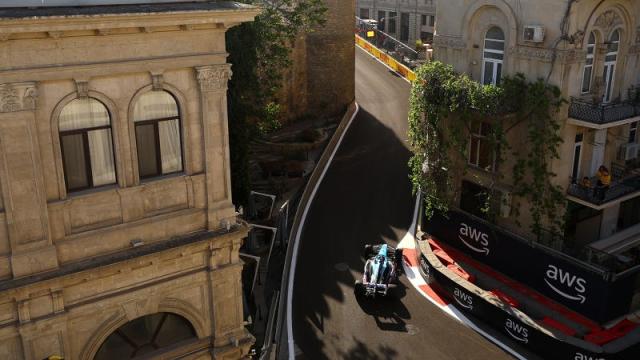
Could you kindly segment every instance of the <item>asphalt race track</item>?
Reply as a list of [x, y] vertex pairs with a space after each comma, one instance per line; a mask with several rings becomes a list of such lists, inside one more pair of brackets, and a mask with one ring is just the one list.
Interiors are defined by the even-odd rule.
[[406, 279], [401, 278], [402, 283], [394, 297], [377, 301], [357, 300], [353, 293], [354, 280], [361, 277], [364, 264], [361, 254], [364, 243], [385, 243], [395, 245], [405, 235], [410, 225], [414, 204], [407, 172], [408, 149], [406, 141], [409, 84], [358, 48], [356, 54], [356, 96], [361, 108], [344, 139], [312, 203], [300, 241], [293, 295], [293, 331], [298, 359], [465, 359], [511, 359], [512, 357], [477, 333], [443, 313], [415, 291]]

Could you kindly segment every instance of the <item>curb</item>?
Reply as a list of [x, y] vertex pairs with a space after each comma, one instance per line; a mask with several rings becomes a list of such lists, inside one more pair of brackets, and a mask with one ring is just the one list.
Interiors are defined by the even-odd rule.
[[286, 337], [288, 358], [293, 359], [295, 354], [292, 330], [292, 295], [301, 231], [304, 225], [308, 211], [316, 192], [344, 137], [360, 108], [355, 100], [349, 107], [329, 142], [309, 179], [297, 208], [290, 234], [280, 292], [285, 296], [280, 296], [278, 307], [278, 321], [276, 325], [275, 356], [272, 351], [269, 359], [280, 358], [283, 344], [283, 326], [286, 320]]

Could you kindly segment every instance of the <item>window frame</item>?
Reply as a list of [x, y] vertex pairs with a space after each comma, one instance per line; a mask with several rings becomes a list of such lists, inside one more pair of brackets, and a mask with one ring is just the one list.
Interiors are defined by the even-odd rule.
[[[135, 148], [137, 164], [138, 178], [140, 182], [144, 182], [157, 179], [161, 179], [168, 176], [185, 173], [186, 169], [184, 139], [183, 118], [180, 103], [175, 95], [171, 92], [164, 89], [159, 90], [152, 90], [141, 93], [140, 96], [136, 97], [132, 103], [132, 109], [134, 109], [141, 96], [153, 91], [161, 91], [167, 93], [175, 101], [177, 112], [176, 116], [165, 117], [161, 118], [136, 121], [132, 112], [133, 136], [135, 140]], [[162, 122], [169, 122], [175, 120], [178, 122], [178, 134], [180, 154], [180, 160], [181, 166], [180, 170], [166, 173], [162, 173], [162, 154], [160, 140], [159, 124]], [[139, 126], [147, 126], [153, 125], [154, 142], [156, 157], [155, 161], [158, 172], [156, 174], [142, 176], [140, 169], [140, 152], [138, 146], [138, 135], [137, 130]]]
[[[608, 49], [607, 53], [605, 54], [603, 75], [604, 85], [604, 92], [602, 101], [606, 104], [610, 103], [613, 99], [617, 66], [617, 62], [620, 54], [620, 46], [622, 43], [622, 35], [621, 30], [618, 28], [613, 30], [609, 36], [608, 46], [615, 44], [616, 46], [615, 50]], [[612, 39], [615, 34], [618, 34], [618, 39], [614, 41]], [[606, 60], [611, 56], [615, 58], [612, 60]]]
[[[483, 48], [482, 57], [483, 57], [481, 73], [481, 84], [499, 86], [501, 81], [500, 80], [504, 71], [504, 63], [506, 39], [504, 32], [499, 26], [491, 26], [485, 33], [483, 41]], [[499, 30], [502, 34], [503, 39], [488, 38], [489, 32], [494, 28]], [[502, 43], [502, 50], [491, 49], [487, 48], [487, 41], [500, 42]], [[485, 78], [486, 68], [491, 63], [492, 76], [491, 81], [487, 82]], [[501, 59], [487, 58], [486, 53], [495, 54], [501, 56]], [[498, 75], [498, 69], [500, 70]]]
[[[118, 184], [118, 166], [117, 168], [115, 145], [112, 116], [111, 112], [105, 103], [94, 97], [87, 96], [102, 105], [107, 113], [109, 121], [109, 125], [103, 125], [86, 128], [82, 128], [70, 130], [59, 130], [60, 116], [66, 107], [74, 101], [82, 98], [76, 97], [65, 103], [61, 108], [60, 113], [58, 113], [56, 119], [58, 126], [58, 138], [62, 165], [62, 169], [64, 184], [64, 188], [67, 194], [72, 194], [92, 189], [98, 189], [107, 187], [111, 187]], [[93, 176], [93, 168], [91, 160], [91, 154], [88, 135], [91, 131], [105, 130], [109, 129], [110, 142], [114, 171], [114, 182], [95, 186]], [[82, 135], [83, 149], [85, 168], [85, 175], [87, 179], [87, 186], [70, 189], [69, 184], [67, 165], [67, 160], [65, 154], [63, 137], [68, 136], [73, 136], [78, 134]]]
[[[488, 136], [482, 134], [482, 127], [484, 123], [491, 129], [491, 122], [483, 121], [472, 122], [472, 126], [470, 130], [469, 137], [468, 151], [467, 160], [467, 164], [472, 167], [483, 171], [492, 172], [496, 172], [496, 150], [492, 148], [491, 155], [491, 163], [489, 169], [481, 166], [480, 161], [480, 152], [481, 146], [483, 141], [488, 141]], [[477, 140], [476, 157], [473, 162], [471, 158], [472, 154], [472, 147], [474, 138]], [[478, 126], [474, 129], [474, 125]]]
[[[596, 34], [592, 31], [589, 36], [587, 47], [586, 51], [587, 51], [585, 62], [585, 66], [583, 68], [583, 76], [581, 86], [581, 94], [586, 94], [590, 93], [593, 81], [596, 44], [597, 42]], [[587, 79], [587, 70], [590, 70], [589, 76]], [[588, 82], [588, 84], [585, 88], [585, 82]], [[593, 42], [590, 41], [593, 37]]]

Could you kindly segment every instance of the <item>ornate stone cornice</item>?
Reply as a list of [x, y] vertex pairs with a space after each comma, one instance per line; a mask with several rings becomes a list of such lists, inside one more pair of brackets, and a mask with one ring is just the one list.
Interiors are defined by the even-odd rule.
[[29, 110], [35, 110], [36, 106], [36, 100], [37, 96], [36, 85], [33, 81], [26, 83], [14, 83], [0, 84], [0, 113], [13, 112]]
[[231, 78], [232, 74], [231, 67], [228, 63], [223, 65], [215, 65], [198, 67], [196, 68], [197, 74], [197, 79], [203, 92], [216, 91], [226, 91], [228, 82]]
[[433, 47], [446, 47], [456, 49], [463, 49], [467, 47], [464, 41], [461, 37], [442, 35], [435, 35], [433, 41]]

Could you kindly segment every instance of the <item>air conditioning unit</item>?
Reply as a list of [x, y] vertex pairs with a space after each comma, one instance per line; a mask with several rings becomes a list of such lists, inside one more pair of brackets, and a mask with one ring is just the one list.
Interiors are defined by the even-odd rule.
[[504, 218], [508, 218], [511, 214], [512, 204], [512, 195], [510, 192], [504, 191], [498, 191], [499, 199], [500, 203], [499, 204], [499, 213], [500, 217]]
[[623, 144], [620, 148], [618, 155], [618, 160], [626, 161], [633, 160], [639, 157], [640, 153], [640, 144], [636, 143], [626, 143], [628, 144]]
[[531, 42], [540, 43], [544, 41], [545, 31], [544, 27], [534, 25], [524, 26], [523, 38], [524, 36], [524, 41]]

